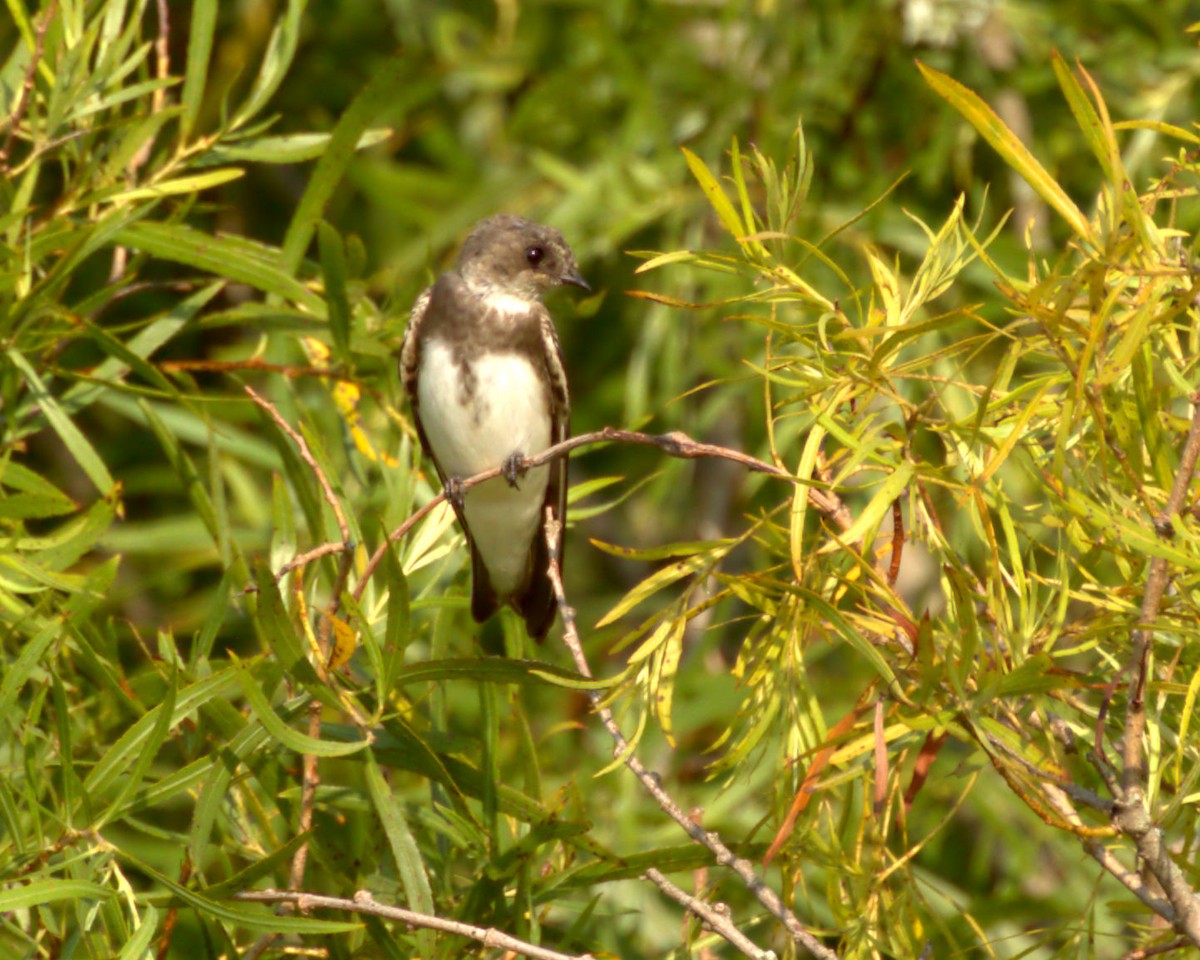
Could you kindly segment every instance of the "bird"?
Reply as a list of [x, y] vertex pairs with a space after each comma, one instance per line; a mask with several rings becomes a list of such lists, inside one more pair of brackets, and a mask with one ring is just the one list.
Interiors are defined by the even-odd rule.
[[[507, 604], [523, 618], [530, 637], [541, 642], [554, 620], [558, 603], [550, 580], [545, 511], [548, 506], [560, 524], [556, 555], [561, 560], [567, 486], [566, 457], [523, 471], [523, 458], [537, 455], [569, 435], [570, 402], [567, 378], [554, 321], [541, 300], [546, 291], [565, 285], [591, 291], [578, 270], [574, 254], [558, 230], [515, 215], [500, 214], [478, 222], [464, 240], [454, 266], [416, 298], [401, 347], [400, 374], [423, 452], [432, 461], [468, 542], [472, 574], [471, 614], [481, 624]], [[461, 480], [500, 466], [504, 474], [463, 491]]]

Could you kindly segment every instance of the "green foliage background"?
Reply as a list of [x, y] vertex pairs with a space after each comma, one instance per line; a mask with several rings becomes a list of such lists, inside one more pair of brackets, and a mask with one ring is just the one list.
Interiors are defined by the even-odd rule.
[[[676, 461], [644, 448], [612, 446], [575, 455], [566, 588], [616, 714], [671, 793], [755, 863], [781, 838], [765, 879], [839, 956], [1110, 957], [1176, 936], [1086, 853], [1092, 843], [1136, 869], [1133, 846], [1084, 803], [1075, 822], [1053, 803], [1054, 783], [1104, 797], [1106, 761], [1087, 759], [1098, 728], [1115, 755], [1129, 715], [1124, 680], [1151, 558], [1167, 562], [1176, 579], [1155, 624], [1146, 743], [1148, 802], [1188, 880], [1195, 886], [1198, 539], [1189, 499], [1170, 540], [1154, 531], [1179, 467], [1199, 349], [1195, 299], [1197, 53], [1185, 2], [935, 4], [851, 2], [195, 2], [8, 0], [0, 20], [0, 901], [0, 955], [18, 957], [233, 957], [271, 931], [343, 957], [499, 956], [466, 940], [333, 914], [280, 916], [228, 897], [249, 887], [287, 887], [296, 849], [309, 843], [303, 890], [375, 899], [502, 930], [561, 951], [623, 957], [735, 956], [639, 877], [650, 865], [728, 905], [739, 928], [782, 958], [798, 950], [735, 879], [683, 835], [619, 766], [560, 645], [531, 649], [512, 621], [477, 629], [468, 618], [460, 538], [443, 509], [415, 528], [357, 593], [368, 553], [433, 493], [400, 393], [394, 358], [410, 305], [476, 219], [503, 209], [560, 227], [597, 294], [553, 303], [572, 381], [575, 433], [612, 425], [688, 434], [775, 462], [803, 481], [798, 487], [719, 461]], [[344, 538], [315, 469], [242, 387], [252, 385], [304, 438], [331, 485], [355, 549], [273, 577], [297, 552]], [[331, 673], [311, 653], [334, 622], [320, 613], [340, 589], [352, 660]], [[311, 831], [301, 829], [303, 754], [320, 758]], [[908, 534], [898, 586], [888, 582], [894, 502]], [[806, 501], [804, 483], [838, 494], [849, 525]]]

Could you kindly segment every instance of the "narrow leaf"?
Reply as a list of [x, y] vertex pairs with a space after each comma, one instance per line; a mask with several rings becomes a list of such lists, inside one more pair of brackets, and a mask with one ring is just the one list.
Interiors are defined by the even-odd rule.
[[1014, 133], [978, 95], [946, 74], [919, 62], [918, 68], [931, 87], [965, 117], [1006, 162], [1016, 170], [1044, 200], [1062, 216], [1081, 239], [1094, 244], [1093, 230], [1085, 215]]
[[378, 113], [393, 102], [407, 62], [397, 56], [384, 62], [342, 115], [334, 129], [328, 146], [318, 162], [290, 223], [282, 247], [282, 263], [285, 270], [293, 274], [298, 268], [327, 203], [353, 156], [356, 145]]
[[750, 232], [742, 222], [734, 207], [718, 181], [704, 162], [695, 154], [685, 147], [680, 147], [690, 170], [704, 192], [722, 224], [735, 239], [740, 239]]
[[114, 482], [103, 461], [92, 445], [61, 408], [55, 398], [47, 389], [41, 379], [26, 359], [15, 346], [10, 346], [7, 351], [9, 358], [25, 377], [31, 394], [45, 417], [81, 468], [102, 495], [106, 495], [113, 490]]

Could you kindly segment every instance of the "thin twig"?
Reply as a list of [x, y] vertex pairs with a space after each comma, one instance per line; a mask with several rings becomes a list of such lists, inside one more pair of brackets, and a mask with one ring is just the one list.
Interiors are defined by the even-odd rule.
[[[157, 15], [159, 30], [155, 43], [157, 76], [161, 80], [166, 79], [170, 73], [170, 37], [169, 0], [157, 0]], [[165, 86], [159, 86], [152, 95], [152, 105], [154, 113], [158, 113], [165, 107], [167, 90]]]
[[20, 94], [8, 121], [8, 126], [3, 143], [0, 147], [0, 170], [8, 171], [8, 158], [14, 136], [28, 108], [34, 86], [38, 66], [43, 56], [45, 39], [50, 24], [56, 12], [57, 0], [51, 0], [35, 34], [35, 43]]
[[1120, 960], [1142, 960], [1184, 948], [1190, 944], [1186, 938], [1179, 938], [1168, 943], [1136, 949], [1123, 954]]
[[251, 399], [270, 416], [285, 434], [291, 438], [296, 445], [302, 458], [312, 469], [321, 487], [325, 499], [333, 511], [343, 543], [350, 544], [350, 529], [341, 506], [325, 473], [315, 459], [305, 439], [279, 413], [275, 406], [261, 396], [247, 384], [244, 389]]
[[203, 360], [173, 360], [161, 361], [155, 366], [163, 372], [192, 371], [218, 373], [249, 371], [276, 373], [291, 379], [299, 377], [334, 377], [338, 375], [332, 368], [306, 365], [276, 364], [252, 357], [243, 360], [231, 361]]
[[[296, 445], [302, 459], [311, 468], [336, 519], [343, 543], [350, 547], [350, 529], [340, 504], [326, 475], [312, 454], [305, 439], [283, 419], [275, 407], [247, 385], [244, 389], [253, 401], [266, 412]], [[307, 752], [302, 758], [302, 778], [298, 833], [307, 833], [311, 830], [317, 789], [320, 783], [320, 772], [317, 755]], [[353, 556], [352, 549], [346, 549], [320, 631], [317, 655], [321, 671], [328, 660], [329, 642], [334, 618], [340, 605], [341, 593], [345, 586]], [[293, 855], [289, 876], [289, 887], [297, 891], [304, 883], [309, 845], [304, 841]], [[307, 733], [310, 738], [320, 739], [322, 703], [314, 698], [309, 707]], [[261, 953], [270, 943], [261, 940], [253, 946]]]
[[[170, 75], [170, 25], [168, 0], [155, 0], [158, 25], [158, 34], [154, 43], [157, 79], [164, 82]], [[126, 179], [131, 187], [136, 183], [137, 171], [144, 165], [151, 155], [157, 135], [155, 134], [147, 139], [130, 159], [126, 168]], [[109, 281], [114, 284], [124, 276], [129, 257], [128, 247], [119, 244], [113, 247]], [[167, 87], [163, 85], [155, 89], [151, 98], [151, 114], [159, 114], [166, 105]]]
[[[1162, 557], [1154, 557], [1150, 564], [1139, 624], [1133, 635], [1134, 645], [1130, 664], [1133, 674], [1130, 683], [1123, 751], [1122, 788], [1127, 790], [1141, 783], [1145, 775], [1142, 752], [1142, 742], [1145, 724], [1144, 696], [1153, 622], [1157, 617], [1169, 580], [1168, 561]], [[1172, 519], [1180, 513], [1192, 481], [1200, 454], [1200, 396], [1194, 396], [1192, 423], [1172, 490], [1163, 509], [1155, 519], [1154, 525], [1159, 536], [1168, 540], [1172, 534]]]
[[[613, 752], [635, 776], [664, 812], [695, 841], [710, 851], [718, 864], [730, 868], [771, 914], [781, 921], [792, 938], [821, 960], [837, 960], [837, 955], [804, 927], [782, 901], [777, 893], [763, 882], [749, 861], [735, 855], [723, 842], [717, 832], [707, 830], [693, 822], [662, 786], [660, 777], [646, 768], [631, 749], [610, 708], [605, 705], [601, 691], [587, 690], [587, 694], [598, 716], [614, 742]], [[563, 620], [563, 639], [575, 662], [577, 671], [589, 678], [593, 676], [579, 637], [573, 608], [568, 604], [562, 583], [558, 544], [560, 521], [548, 506], [545, 516], [544, 532], [549, 552], [549, 575]], [[770, 467], [765, 472], [776, 473], [776, 468]]]
[[298, 569], [324, 556], [346, 552], [345, 544], [338, 542], [328, 542], [298, 555], [282, 566], [276, 574], [276, 579], [281, 579], [294, 570]]
[[[581, 447], [617, 442], [657, 447], [671, 456], [684, 459], [714, 457], [738, 463], [753, 471], [766, 474], [795, 484], [801, 482], [785, 470], [733, 449], [699, 442], [680, 432], [657, 435], [606, 427], [599, 431], [578, 435], [551, 446], [538, 455], [523, 458], [517, 466], [521, 471], [541, 466], [564, 456]], [[431, 510], [445, 499], [444, 493], [440, 492], [391, 533], [370, 558], [353, 593], [355, 600], [360, 599], [366, 585], [390, 543], [400, 539]], [[841, 529], [847, 529], [851, 523], [848, 510], [837, 495], [831, 491], [809, 486], [807, 492], [809, 500]], [[279, 573], [289, 572], [312, 560], [346, 549], [346, 545], [328, 543], [320, 545], [290, 561]], [[502, 475], [503, 467], [497, 467], [460, 480], [463, 491]], [[247, 391], [258, 400], [257, 395], [247, 387]], [[291, 436], [295, 431], [286, 428]]]
[[873, 727], [874, 747], [874, 777], [873, 814], [877, 819], [883, 817], [887, 798], [889, 774], [889, 764], [885, 726], [885, 700], [882, 696], [875, 702]]
[[352, 594], [356, 604], [360, 599], [374, 571], [390, 544], [403, 538], [412, 528], [417, 523], [426, 516], [437, 506], [445, 500], [445, 492], [440, 492], [412, 514], [390, 534], [369, 559]]
[[729, 915], [728, 907], [724, 904], [710, 904], [688, 893], [674, 884], [656, 868], [649, 868], [643, 876], [652, 882], [667, 896], [701, 919], [706, 926], [726, 940], [743, 954], [756, 960], [775, 960], [776, 955], [773, 951], [760, 949], [734, 925]]
[[1113, 802], [1086, 788], [1076, 784], [1063, 774], [1046, 770], [1024, 757], [1019, 751], [994, 735], [987, 733], [986, 737], [989, 744], [995, 751], [1001, 752], [1018, 764], [1029, 774], [1039, 780], [1050, 782], [1074, 801], [1111, 816], [1114, 806]]
[[900, 571], [905, 540], [905, 532], [903, 522], [903, 516], [900, 498], [896, 497], [892, 504], [893, 531], [890, 563], [887, 574], [887, 583], [889, 587], [895, 587]]
[[365, 891], [360, 891], [350, 900], [296, 891], [260, 890], [234, 894], [232, 899], [245, 902], [274, 903], [290, 903], [305, 912], [312, 908], [324, 908], [400, 921], [411, 927], [434, 930], [475, 940], [490, 949], [509, 951], [513, 955], [528, 957], [532, 960], [596, 960], [591, 954], [567, 954], [526, 942], [494, 928], [487, 928], [378, 903]]

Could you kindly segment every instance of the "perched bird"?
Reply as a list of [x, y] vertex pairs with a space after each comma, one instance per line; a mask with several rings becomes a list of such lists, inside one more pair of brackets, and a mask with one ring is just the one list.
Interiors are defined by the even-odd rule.
[[[541, 641], [553, 622], [557, 605], [549, 578], [544, 509], [549, 506], [560, 521], [565, 516], [566, 458], [521, 473], [520, 457], [535, 455], [568, 436], [569, 406], [568, 386], [554, 324], [540, 297], [549, 289], [566, 284], [590, 290], [578, 271], [574, 256], [559, 231], [516, 216], [500, 215], [479, 222], [464, 242], [454, 269], [444, 274], [416, 299], [401, 351], [401, 375], [424, 452], [431, 458], [469, 542], [472, 564], [472, 616], [481, 623], [507, 603], [521, 614], [531, 637]], [[500, 465], [504, 475], [463, 491], [459, 481]]]

